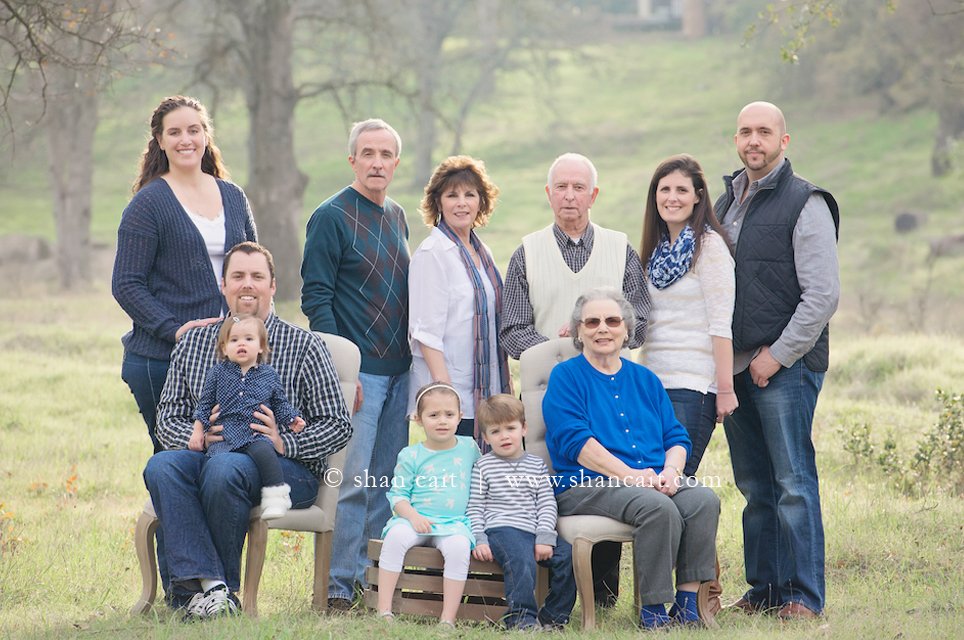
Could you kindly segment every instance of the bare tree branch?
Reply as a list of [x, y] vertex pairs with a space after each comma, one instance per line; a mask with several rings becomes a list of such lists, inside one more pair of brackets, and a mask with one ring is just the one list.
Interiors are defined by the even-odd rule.
[[0, 0], [0, 113], [9, 128], [13, 126], [10, 109], [19, 82], [34, 82], [36, 88], [30, 92], [32, 100], [37, 100], [39, 115], [31, 119], [34, 123], [44, 115], [50, 87], [47, 70], [50, 64], [88, 74], [106, 68], [121, 68], [132, 60], [134, 45], [144, 45], [162, 60], [171, 50], [160, 42], [160, 29], [147, 29], [140, 11], [140, 3], [136, 0], [104, 0], [87, 3], [73, 3], [60, 0]]

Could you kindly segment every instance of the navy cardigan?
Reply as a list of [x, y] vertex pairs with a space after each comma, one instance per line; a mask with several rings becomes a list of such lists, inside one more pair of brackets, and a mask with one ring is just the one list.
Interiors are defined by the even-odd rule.
[[[155, 179], [135, 194], [123, 213], [118, 231], [117, 248], [112, 279], [112, 294], [133, 322], [133, 329], [122, 338], [125, 351], [152, 359], [169, 360], [177, 329], [189, 320], [220, 316], [224, 306], [219, 279], [215, 277], [203, 238], [164, 179]], [[225, 251], [246, 240], [257, 241], [256, 227], [249, 204], [241, 188], [230, 182], [218, 179], [225, 219]]]

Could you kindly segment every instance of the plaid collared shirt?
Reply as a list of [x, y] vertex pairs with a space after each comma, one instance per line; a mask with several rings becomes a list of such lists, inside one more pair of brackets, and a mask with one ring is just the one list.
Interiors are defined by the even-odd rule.
[[[500, 334], [501, 344], [512, 358], [518, 359], [522, 351], [549, 339], [535, 331], [534, 314], [529, 297], [524, 246], [520, 245], [511, 257], [504, 281]], [[648, 324], [650, 301], [643, 266], [634, 248], [627, 242], [625, 271], [622, 287], [623, 294], [632, 306], [637, 317], [634, 337], [629, 346], [635, 349], [643, 344]], [[579, 241], [574, 241], [557, 225], [553, 223], [553, 233], [564, 261], [574, 273], [578, 273], [587, 263], [592, 253], [594, 238], [593, 225], [589, 225]]]
[[[301, 462], [319, 479], [327, 468], [327, 457], [345, 446], [352, 434], [351, 422], [331, 356], [324, 342], [309, 331], [280, 319], [272, 313], [265, 323], [272, 353], [271, 364], [277, 371], [288, 400], [302, 412], [306, 427], [297, 435], [287, 426], [279, 426], [279, 432], [284, 445], [284, 456]], [[184, 334], [175, 346], [167, 379], [158, 408], [157, 436], [166, 449], [186, 449], [193, 429], [193, 414], [201, 394], [208, 371], [217, 363], [216, 352], [217, 336], [221, 326], [220, 322], [209, 326], [196, 328]]]

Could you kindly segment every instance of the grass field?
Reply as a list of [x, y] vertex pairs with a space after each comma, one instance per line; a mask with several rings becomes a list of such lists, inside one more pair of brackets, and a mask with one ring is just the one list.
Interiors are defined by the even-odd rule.
[[[1, 300], [8, 311], [0, 320], [0, 349], [12, 374], [0, 379], [0, 638], [182, 638], [257, 638], [431, 636], [435, 630], [416, 621], [385, 629], [369, 617], [350, 619], [319, 617], [309, 611], [312, 541], [302, 536], [271, 532], [258, 621], [226, 621], [194, 626], [173, 622], [164, 606], [147, 618], [128, 619], [127, 612], [140, 591], [131, 531], [146, 495], [140, 475], [151, 448], [143, 424], [119, 372], [121, 348], [117, 338], [128, 322], [103, 289], [80, 296], [44, 296]], [[872, 464], [857, 462], [843, 449], [846, 428], [859, 421], [873, 425], [876, 441], [892, 434], [905, 458], [937, 416], [931, 388], [964, 389], [964, 340], [905, 335], [900, 342], [848, 335], [838, 338], [814, 429], [827, 535], [828, 614], [818, 623], [784, 628], [776, 620], [723, 614], [721, 638], [766, 638], [777, 632], [788, 638], [954, 638], [964, 633], [964, 499], [938, 493], [911, 499], [894, 490], [886, 475]], [[725, 441], [720, 429], [711, 444], [700, 474], [721, 477], [722, 512], [719, 545], [726, 598], [736, 598], [742, 589], [741, 497], [733, 484]], [[601, 630], [585, 637], [632, 637], [638, 633], [632, 625], [629, 600], [624, 599], [613, 613], [601, 613]], [[459, 633], [471, 639], [492, 634], [484, 627], [465, 626]], [[278, 306], [281, 316], [304, 320], [292, 304]], [[705, 637], [706, 632], [680, 632], [672, 637]]]
[[[964, 190], [959, 174], [943, 181], [930, 178], [928, 161], [935, 115], [921, 112], [877, 116], [854, 107], [815, 100], [783, 102], [793, 136], [788, 154], [797, 170], [837, 194], [843, 214], [840, 247], [844, 300], [833, 324], [832, 359], [814, 426], [827, 535], [828, 614], [817, 623], [785, 627], [771, 618], [723, 614], [719, 638], [964, 638], [964, 498], [937, 492], [914, 498], [897, 491], [885, 470], [844, 450], [853, 424], [869, 424], [876, 444], [891, 437], [904, 460], [912, 456], [920, 436], [938, 419], [933, 390], [964, 391], [964, 356], [961, 257], [937, 260], [925, 298], [927, 236], [964, 231], [959, 209]], [[386, 629], [371, 618], [323, 618], [309, 612], [312, 540], [271, 532], [258, 620], [233, 620], [193, 626], [173, 622], [164, 606], [146, 618], [130, 619], [127, 612], [140, 591], [131, 530], [146, 495], [140, 475], [151, 449], [146, 430], [120, 374], [121, 336], [129, 322], [111, 298], [104, 279], [80, 294], [53, 294], [42, 284], [27, 286], [21, 296], [0, 291], [0, 354], [8, 373], [0, 377], [0, 638], [171, 638], [434, 637], [432, 626], [408, 621]], [[498, 91], [470, 120], [463, 151], [484, 158], [502, 192], [500, 208], [483, 236], [503, 268], [522, 234], [548, 224], [551, 215], [542, 190], [548, 165], [557, 154], [572, 149], [593, 157], [599, 169], [601, 192], [592, 216], [600, 223], [639, 237], [643, 191], [654, 168], [666, 156], [685, 150], [701, 160], [717, 196], [720, 176], [738, 166], [731, 136], [739, 107], [753, 99], [779, 99], [768, 70], [731, 42], [712, 37], [691, 45], [661, 34], [639, 39], [621, 35], [606, 46], [589, 47], [578, 64], [563, 53], [541, 98], [532, 97], [532, 79], [521, 73], [506, 75]], [[93, 231], [97, 241], [111, 244], [146, 135], [145, 120], [162, 95], [185, 89], [170, 74], [119, 81], [114, 98], [104, 101], [97, 142]], [[343, 122], [325, 103], [304, 103], [298, 110], [298, 158], [311, 180], [305, 200], [305, 218], [322, 199], [350, 181]], [[23, 139], [16, 160], [0, 159], [0, 234], [23, 233], [53, 237], [40, 140]], [[700, 473], [720, 476], [723, 506], [719, 542], [726, 599], [736, 599], [742, 589], [741, 497], [733, 484], [723, 430], [712, 441]], [[215, 117], [220, 145], [238, 183], [244, 184], [246, 122], [240, 103], [227, 103]], [[601, 613], [599, 631], [580, 635], [575, 623], [566, 635], [590, 638], [635, 638], [628, 597], [611, 613]], [[418, 198], [404, 154], [391, 194], [410, 211], [414, 245], [426, 234], [414, 221]], [[929, 225], [905, 237], [893, 234], [893, 216], [904, 210], [926, 211]], [[395, 106], [372, 104], [400, 125], [403, 136], [411, 123]], [[491, 628], [464, 626], [458, 634], [470, 639], [492, 636]], [[304, 323], [295, 303], [278, 306], [281, 316]], [[921, 315], [923, 332], [908, 332], [913, 314]], [[707, 637], [707, 632], [676, 631], [671, 638]]]

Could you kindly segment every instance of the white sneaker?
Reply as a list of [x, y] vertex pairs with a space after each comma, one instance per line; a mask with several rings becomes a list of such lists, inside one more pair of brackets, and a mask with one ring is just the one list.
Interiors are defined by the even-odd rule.
[[273, 520], [283, 517], [291, 507], [290, 494], [290, 486], [287, 484], [263, 487], [261, 493], [262, 520]]
[[214, 587], [206, 592], [195, 594], [187, 607], [187, 611], [191, 616], [202, 619], [213, 618], [221, 615], [232, 616], [237, 615], [241, 612], [239, 599], [222, 584]]

